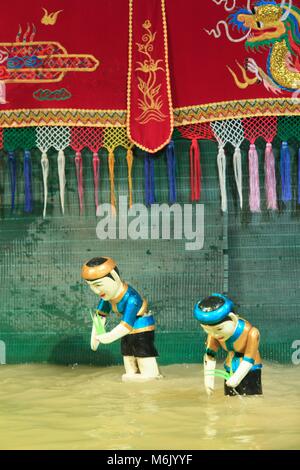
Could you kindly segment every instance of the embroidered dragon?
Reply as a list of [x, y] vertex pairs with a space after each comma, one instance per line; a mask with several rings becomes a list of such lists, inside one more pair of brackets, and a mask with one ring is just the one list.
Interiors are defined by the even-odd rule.
[[[250, 85], [260, 82], [270, 91], [276, 94], [283, 91], [292, 92], [300, 90], [300, 9], [293, 5], [292, 0], [277, 2], [274, 0], [259, 0], [251, 7], [249, 0], [246, 8], [239, 9], [227, 17], [227, 24], [245, 34], [242, 38], [235, 40], [231, 38], [226, 28], [227, 38], [233, 42], [239, 42], [245, 39], [245, 46], [247, 50], [261, 50], [266, 48], [270, 48], [268, 56], [265, 70], [257, 65], [256, 61], [252, 58], [247, 58], [245, 64], [246, 70], [238, 63], [243, 75], [244, 82], [240, 81], [234, 71], [228, 67], [233, 77], [236, 84], [239, 88], [246, 88]], [[217, 37], [221, 36], [215, 31], [206, 32]], [[247, 73], [248, 71], [254, 74], [253, 78], [248, 77]]]

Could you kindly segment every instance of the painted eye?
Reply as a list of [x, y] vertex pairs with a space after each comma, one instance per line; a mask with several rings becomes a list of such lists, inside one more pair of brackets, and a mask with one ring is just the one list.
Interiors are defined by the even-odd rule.
[[263, 23], [259, 21], [257, 22], [256, 23], [258, 28], [262, 28], [263, 27]]

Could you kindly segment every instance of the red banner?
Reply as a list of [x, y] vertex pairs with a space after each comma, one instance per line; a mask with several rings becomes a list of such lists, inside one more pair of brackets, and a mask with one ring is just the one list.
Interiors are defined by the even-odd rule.
[[300, 0], [287, 1], [273, 0], [89, 0], [83, 5], [82, 0], [15, 0], [1, 4], [0, 53], [0, 127], [57, 125], [62, 126], [128, 126], [131, 138], [140, 146], [152, 151], [159, 148], [168, 141], [172, 130], [172, 118], [175, 125], [251, 116], [300, 114], [299, 98], [300, 90]]
[[148, 0], [144, 3], [137, 0], [130, 0], [129, 39], [128, 100], [127, 108], [128, 112], [127, 127], [130, 140], [145, 150], [152, 152], [158, 151], [170, 141], [173, 129], [173, 114], [169, 74], [167, 32], [165, 12], [165, 0]]

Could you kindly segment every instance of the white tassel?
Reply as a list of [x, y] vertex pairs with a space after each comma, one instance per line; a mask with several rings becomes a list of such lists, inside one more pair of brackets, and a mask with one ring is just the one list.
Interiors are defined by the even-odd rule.
[[226, 159], [225, 155], [224, 148], [223, 146], [219, 145], [219, 149], [217, 158], [217, 162], [219, 175], [219, 179], [221, 195], [221, 208], [223, 212], [227, 212], [227, 203], [226, 182]]
[[43, 218], [47, 217], [46, 216], [47, 201], [48, 191], [47, 183], [49, 171], [49, 163], [48, 159], [47, 154], [46, 152], [42, 152], [41, 163], [43, 175], [44, 195], [44, 201]]
[[233, 162], [235, 178], [236, 183], [239, 196], [240, 204], [240, 205], [241, 210], [243, 206], [242, 185], [242, 170], [241, 155], [241, 151], [239, 147], [236, 147], [234, 153], [233, 158]]
[[64, 215], [64, 206], [65, 186], [66, 181], [65, 178], [65, 157], [64, 153], [62, 149], [61, 148], [58, 152], [58, 156], [57, 160], [58, 168], [59, 184], [60, 192], [60, 199], [62, 212]]

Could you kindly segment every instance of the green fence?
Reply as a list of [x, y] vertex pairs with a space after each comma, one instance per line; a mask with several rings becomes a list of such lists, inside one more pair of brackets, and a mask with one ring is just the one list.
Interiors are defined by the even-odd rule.
[[[237, 310], [259, 328], [262, 334], [261, 350], [265, 358], [290, 363], [292, 341], [300, 338], [299, 325], [300, 296], [297, 287], [300, 272], [298, 232], [299, 224], [299, 211], [295, 203], [287, 207], [281, 207], [277, 214], [268, 214], [263, 201], [261, 214], [253, 215], [247, 210], [248, 190], [247, 157], [243, 153], [244, 189], [245, 210], [238, 209], [230, 153], [227, 164], [229, 208], [229, 215], [221, 215], [219, 187], [216, 161], [217, 145], [204, 140], [200, 143], [203, 184], [201, 201], [204, 205], [204, 248], [198, 251], [185, 250], [186, 240], [101, 240], [95, 235], [98, 219], [95, 215], [92, 166], [92, 156], [90, 152], [83, 153], [84, 191], [84, 215], [79, 217], [79, 210], [74, 155], [70, 150], [66, 157], [66, 205], [64, 217], [60, 210], [56, 152], [50, 154], [49, 194], [46, 220], [42, 218], [43, 194], [42, 174], [39, 151], [34, 151], [32, 156], [34, 212], [30, 215], [23, 214], [24, 195], [22, 155], [18, 154], [18, 171], [15, 213], [10, 212], [10, 190], [7, 157], [3, 152], [0, 156], [0, 251], [0, 340], [6, 344], [6, 363], [42, 362], [63, 363], [85, 363], [108, 365], [121, 363], [120, 343], [100, 347], [95, 354], [89, 347], [91, 324], [89, 311], [97, 305], [97, 298], [80, 279], [80, 269], [83, 262], [94, 256], [111, 256], [117, 261], [121, 276], [147, 298], [157, 321], [157, 343], [161, 364], [189, 362], [200, 362], [204, 349], [204, 335], [192, 314], [193, 305], [197, 299], [212, 292], [228, 290], [238, 306]], [[181, 210], [190, 200], [189, 167], [189, 142], [177, 140], [176, 145], [177, 169], [177, 195]], [[168, 198], [167, 164], [163, 153], [155, 160], [156, 203], [166, 203]], [[142, 152], [135, 152], [133, 172], [133, 194], [135, 203], [144, 203], [144, 169]], [[125, 152], [119, 148], [116, 153], [115, 173], [116, 195], [127, 195], [127, 169]], [[106, 151], [100, 154], [101, 167], [99, 202], [110, 202]], [[113, 313], [109, 323], [109, 329], [118, 322]], [[294, 165], [293, 170], [295, 185], [297, 169]], [[263, 170], [263, 156], [259, 161]]]

